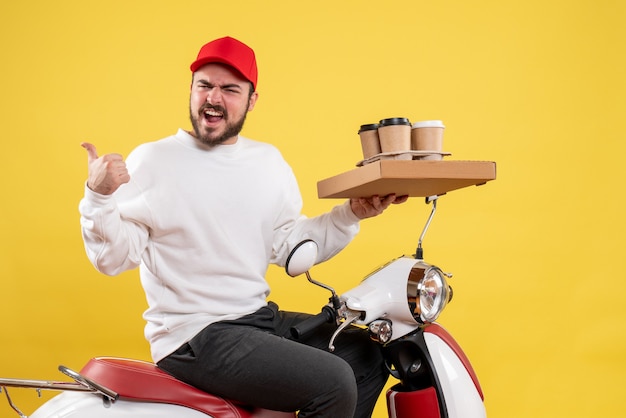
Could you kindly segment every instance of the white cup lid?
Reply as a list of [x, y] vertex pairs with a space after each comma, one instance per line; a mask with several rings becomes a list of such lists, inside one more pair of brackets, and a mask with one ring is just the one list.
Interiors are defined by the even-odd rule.
[[412, 124], [412, 128], [416, 128], [433, 127], [446, 128], [441, 120], [429, 120], [427, 121], [422, 121], [416, 122]]

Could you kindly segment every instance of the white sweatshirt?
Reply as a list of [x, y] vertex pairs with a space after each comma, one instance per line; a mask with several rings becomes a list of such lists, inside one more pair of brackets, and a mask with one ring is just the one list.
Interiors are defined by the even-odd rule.
[[115, 275], [138, 266], [149, 306], [144, 315], [146, 322], [145, 335], [150, 343], [153, 360], [158, 362], [213, 322], [241, 317], [264, 306], [270, 290], [265, 279], [268, 263], [283, 265], [290, 250], [305, 237], [315, 240], [319, 246], [318, 262], [328, 259], [345, 247], [359, 230], [358, 221], [347, 202], [320, 216], [310, 219], [301, 215], [302, 201], [296, 180], [291, 169], [274, 146], [240, 137], [235, 145], [221, 145], [209, 150], [201, 149], [187, 132], [179, 129], [176, 134], [156, 142], [141, 145], [130, 154], [126, 161], [131, 180], [110, 196], [100, 195], [85, 187], [85, 195], [79, 205], [83, 238], [88, 257], [99, 271], [108, 275]]

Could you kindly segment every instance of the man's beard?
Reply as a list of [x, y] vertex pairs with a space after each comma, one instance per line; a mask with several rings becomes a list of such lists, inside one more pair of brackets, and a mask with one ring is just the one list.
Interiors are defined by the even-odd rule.
[[225, 131], [220, 135], [214, 137], [212, 128], [210, 131], [205, 130], [204, 133], [200, 131], [201, 127], [200, 121], [204, 116], [205, 109], [214, 109], [222, 113], [224, 119], [228, 121], [228, 115], [225, 109], [220, 106], [214, 106], [207, 103], [202, 106], [194, 116], [194, 114], [190, 105], [190, 118], [196, 138], [203, 144], [209, 147], [213, 147], [219, 145], [236, 136], [241, 132], [245, 122], [249, 105], [247, 106], [241, 118], [231, 123], [227, 122]]

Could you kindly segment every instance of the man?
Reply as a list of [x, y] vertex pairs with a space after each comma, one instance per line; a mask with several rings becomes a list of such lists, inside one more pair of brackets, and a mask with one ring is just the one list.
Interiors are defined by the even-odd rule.
[[178, 378], [213, 394], [269, 409], [299, 412], [299, 417], [369, 417], [388, 376], [378, 348], [362, 330], [356, 328], [339, 337], [335, 354], [326, 351], [332, 325], [299, 342], [289, 339], [289, 328], [308, 315], [281, 311], [275, 304], [266, 300], [270, 290], [264, 276], [270, 262], [283, 266], [291, 249], [304, 238], [314, 239], [319, 245], [318, 263], [328, 259], [345, 247], [358, 231], [358, 221], [381, 213], [391, 204], [407, 200], [393, 196], [352, 199], [313, 219], [301, 215], [302, 200], [293, 172], [275, 147], [239, 136], [248, 112], [253, 110], [257, 101], [257, 67], [253, 49], [229, 36], [205, 44], [190, 67], [193, 74], [189, 105], [193, 132], [180, 129], [176, 134], [156, 142], [140, 145], [124, 160], [120, 154], [98, 156], [94, 144], [82, 143], [88, 154], [88, 178], [80, 207], [82, 232], [88, 257], [98, 270], [111, 276], [138, 266], [149, 306], [144, 314], [153, 360], [162, 368]]

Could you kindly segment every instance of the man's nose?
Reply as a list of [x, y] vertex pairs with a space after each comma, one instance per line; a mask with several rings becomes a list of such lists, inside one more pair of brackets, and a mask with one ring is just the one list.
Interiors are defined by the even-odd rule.
[[207, 102], [213, 105], [220, 104], [221, 104], [222, 100], [222, 96], [221, 91], [217, 88], [212, 88], [208, 93], [206, 99]]

